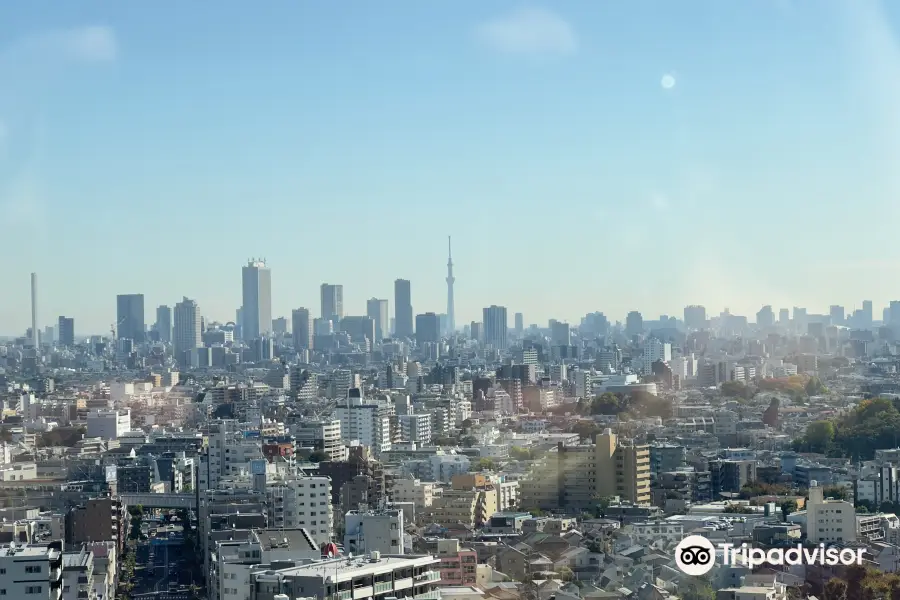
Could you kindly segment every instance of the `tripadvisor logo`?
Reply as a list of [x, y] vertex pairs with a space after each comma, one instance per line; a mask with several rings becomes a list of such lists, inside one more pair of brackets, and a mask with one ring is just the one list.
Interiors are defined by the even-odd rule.
[[746, 544], [739, 546], [732, 544], [720, 544], [716, 546], [708, 539], [699, 535], [692, 535], [683, 539], [675, 549], [675, 563], [681, 571], [688, 575], [697, 576], [707, 574], [715, 564], [717, 549], [722, 551], [722, 560], [724, 565], [746, 564], [751, 568], [765, 564], [776, 565], [821, 565], [825, 566], [848, 565], [862, 565], [864, 549], [839, 548], [827, 548], [823, 543], [813, 547], [805, 547], [801, 544], [788, 548], [775, 548], [767, 550], [752, 547]]

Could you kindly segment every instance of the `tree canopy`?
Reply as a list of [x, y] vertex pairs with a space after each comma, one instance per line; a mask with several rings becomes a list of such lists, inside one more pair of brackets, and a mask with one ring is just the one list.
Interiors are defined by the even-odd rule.
[[850, 414], [845, 417], [831, 421], [818, 421], [810, 424], [804, 436], [794, 442], [794, 449], [798, 451], [819, 452], [861, 460], [872, 460], [875, 450], [896, 447], [900, 441], [900, 399], [891, 400], [882, 398], [862, 401]]

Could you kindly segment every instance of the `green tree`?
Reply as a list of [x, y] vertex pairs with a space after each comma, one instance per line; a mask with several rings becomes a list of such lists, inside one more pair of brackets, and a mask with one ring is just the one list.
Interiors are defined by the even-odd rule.
[[846, 487], [837, 485], [831, 485], [829, 486], [825, 486], [823, 490], [823, 496], [826, 498], [833, 498], [837, 500], [843, 500], [845, 501], [849, 499], [848, 491]]
[[835, 425], [830, 421], [821, 420], [811, 423], [807, 426], [805, 440], [813, 452], [824, 453], [835, 439]]
[[847, 583], [841, 579], [837, 578], [831, 578], [826, 584], [824, 588], [823, 600], [846, 600], [847, 587]]
[[478, 439], [475, 437], [470, 435], [463, 437], [460, 441], [461, 445], [467, 448], [470, 448], [474, 446], [478, 443]]
[[491, 471], [496, 469], [496, 465], [494, 461], [486, 457], [482, 457], [484, 458], [480, 458], [476, 464], [476, 471]]
[[788, 500], [781, 503], [780, 506], [783, 521], [787, 521], [789, 515], [797, 511], [798, 506], [796, 500]]
[[129, 507], [130, 521], [130, 527], [129, 538], [133, 540], [138, 540], [141, 536], [141, 527], [143, 519], [143, 506], [137, 505], [138, 506]]
[[309, 462], [316, 463], [324, 462], [329, 460], [329, 456], [323, 451], [320, 450], [316, 450], [309, 454]]
[[701, 577], [690, 577], [685, 579], [679, 589], [682, 600], [715, 600], [715, 592], [710, 581], [706, 576]]
[[812, 396], [820, 395], [826, 393], [827, 393], [827, 389], [818, 377], [812, 376], [807, 382], [805, 386], [805, 391], [807, 395]]
[[557, 575], [562, 581], [567, 582], [574, 580], [574, 572], [569, 568], [564, 566], [560, 568], [556, 571]]

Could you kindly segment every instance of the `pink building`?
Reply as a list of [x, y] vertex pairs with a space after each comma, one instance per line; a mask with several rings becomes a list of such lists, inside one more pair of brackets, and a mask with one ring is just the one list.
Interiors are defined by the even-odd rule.
[[438, 540], [437, 557], [440, 561], [437, 567], [441, 577], [440, 586], [458, 586], [475, 585], [477, 577], [477, 553], [473, 550], [460, 548], [459, 540], [454, 539]]

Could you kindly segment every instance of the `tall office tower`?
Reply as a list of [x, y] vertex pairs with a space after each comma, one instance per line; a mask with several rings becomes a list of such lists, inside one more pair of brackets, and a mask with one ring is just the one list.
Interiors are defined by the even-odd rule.
[[472, 321], [470, 327], [470, 333], [471, 339], [479, 342], [483, 341], [484, 329], [483, 323], [479, 322]]
[[756, 322], [759, 327], [770, 327], [774, 325], [775, 321], [775, 316], [771, 305], [764, 305], [756, 315]]
[[343, 285], [332, 285], [324, 282], [321, 286], [321, 318], [332, 320], [333, 324], [337, 326], [344, 315], [343, 300]]
[[410, 281], [398, 278], [395, 282], [395, 337], [402, 338], [412, 338], [414, 333], [413, 316], [413, 310], [411, 302], [411, 290]]
[[174, 355], [179, 364], [186, 365], [191, 365], [191, 358], [188, 353], [202, 346], [201, 319], [197, 303], [193, 300], [184, 297], [182, 302], [176, 304], [174, 310], [173, 345]]
[[524, 318], [523, 313], [519, 312], [514, 314], [514, 325], [515, 331], [517, 335], [521, 335], [524, 330]]
[[146, 327], [145, 323], [144, 300], [144, 294], [125, 294], [117, 296], [117, 310], [116, 333], [117, 337], [121, 339], [131, 339], [136, 343], [140, 343], [144, 341]]
[[156, 310], [156, 328], [160, 342], [170, 343], [172, 340], [172, 309], [166, 305], [159, 305]]
[[834, 325], [843, 325], [845, 321], [845, 310], [843, 306], [837, 305], [831, 305], [829, 311], [831, 319], [831, 323]]
[[420, 314], [416, 316], [416, 327], [415, 335], [416, 343], [419, 345], [429, 342], [438, 342], [441, 338], [440, 316], [430, 311], [429, 313]]
[[447, 287], [447, 328], [451, 334], [456, 331], [455, 318], [454, 289], [455, 278], [453, 274], [452, 252], [451, 243], [451, 239], [448, 235], [448, 252], [447, 275], [446, 279]]
[[506, 307], [493, 305], [483, 309], [484, 337], [485, 344], [504, 350], [507, 348], [507, 332], [508, 324]]
[[71, 347], [75, 345], [74, 323], [74, 319], [69, 317], [60, 316], [58, 320], [58, 325], [59, 345], [65, 347]]
[[313, 337], [314, 333], [313, 324], [313, 318], [308, 308], [299, 308], [292, 311], [292, 333], [294, 348], [296, 350], [313, 348]]
[[701, 329], [705, 328], [707, 319], [705, 306], [691, 305], [684, 308], [684, 323], [686, 328], [691, 329]]
[[242, 319], [242, 338], [248, 340], [256, 339], [272, 332], [272, 325], [271, 271], [262, 260], [251, 259], [242, 269], [242, 290], [243, 294]]
[[384, 299], [371, 298], [367, 302], [367, 316], [373, 319], [375, 323], [376, 333], [376, 341], [380, 341], [389, 335], [389, 323], [388, 300]]
[[637, 311], [632, 311], [627, 314], [626, 321], [625, 333], [629, 336], [639, 335], [643, 333], [644, 329], [642, 314]]
[[553, 321], [550, 328], [551, 345], [556, 346], [567, 346], [571, 344], [571, 329], [568, 323]]
[[865, 327], [871, 327], [873, 323], [873, 305], [872, 301], [868, 300], [864, 300], [862, 304], [863, 319], [863, 323]]
[[790, 310], [786, 308], [779, 309], [779, 323], [782, 325], [787, 325], [790, 320]]
[[40, 344], [39, 339], [39, 333], [37, 323], [37, 277], [36, 273], [31, 273], [31, 302], [32, 322], [30, 343], [33, 348], [38, 348]]

